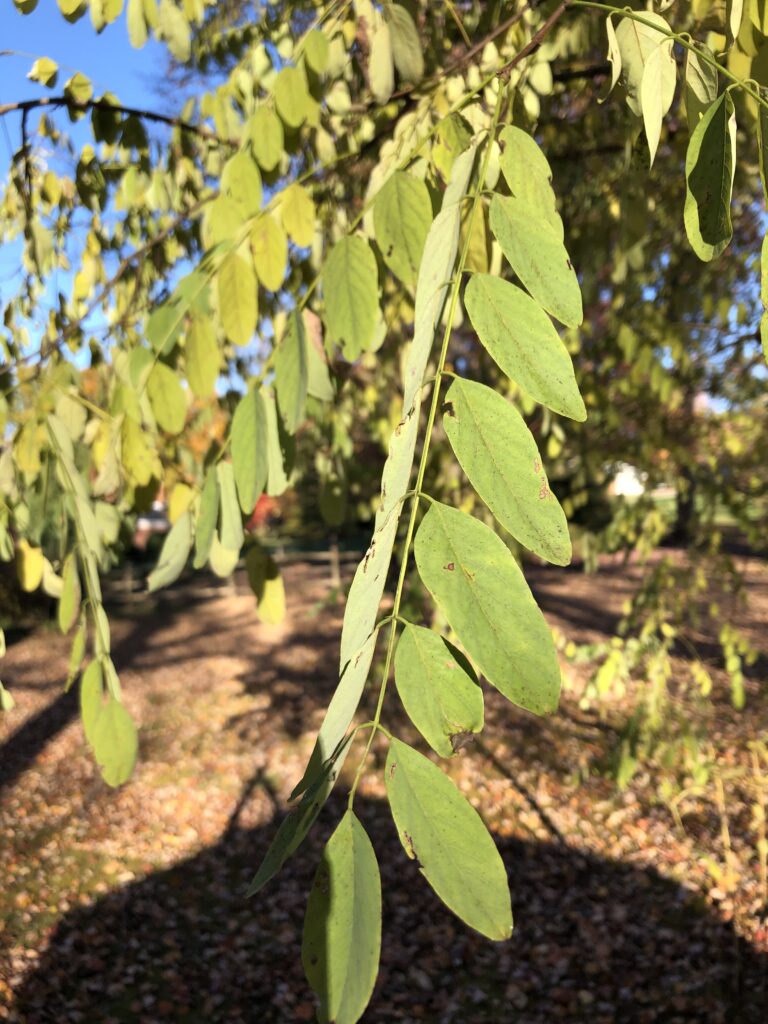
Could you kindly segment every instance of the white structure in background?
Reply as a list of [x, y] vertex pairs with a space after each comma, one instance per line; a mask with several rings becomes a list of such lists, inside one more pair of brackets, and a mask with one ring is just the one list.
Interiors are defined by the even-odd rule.
[[619, 463], [614, 477], [610, 486], [610, 493], [616, 496], [632, 498], [640, 497], [646, 491], [646, 474], [639, 471], [632, 465], [625, 463]]

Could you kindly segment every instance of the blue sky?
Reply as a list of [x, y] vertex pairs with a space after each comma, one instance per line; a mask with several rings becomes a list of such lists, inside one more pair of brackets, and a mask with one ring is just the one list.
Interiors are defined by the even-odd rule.
[[[35, 11], [28, 15], [20, 15], [11, 0], [0, 0], [0, 50], [13, 52], [0, 56], [0, 104], [60, 93], [67, 78], [79, 70], [91, 79], [96, 96], [109, 90], [125, 105], [164, 110], [169, 101], [157, 92], [167, 60], [167, 51], [163, 45], [150, 40], [141, 51], [130, 46], [124, 14], [100, 34], [95, 33], [88, 14], [72, 25], [64, 19], [55, 0], [40, 0]], [[6, 243], [0, 250], [0, 300], [16, 287], [20, 256], [20, 243]], [[0, 157], [5, 171], [10, 161], [11, 154], [21, 143], [20, 115], [6, 115], [0, 128]], [[44, 56], [55, 60], [60, 66], [59, 79], [53, 90], [28, 80], [27, 74], [35, 59]], [[65, 113], [56, 117], [78, 146], [91, 139], [90, 119], [86, 117], [76, 124], [70, 124]], [[35, 129], [40, 113], [33, 112], [29, 119], [29, 129]], [[60, 274], [58, 283], [66, 287]]]
[[41, 56], [51, 57], [61, 66], [59, 86], [75, 71], [81, 71], [93, 81], [95, 93], [111, 91], [128, 105], [163, 105], [155, 95], [157, 81], [162, 72], [166, 58], [165, 47], [150, 40], [142, 50], [134, 50], [129, 43], [124, 14], [97, 36], [87, 15], [74, 24], [69, 23], [61, 16], [56, 0], [41, 0], [33, 14], [21, 15], [10, 0], [0, 0], [0, 49], [14, 51], [22, 55], [0, 56], [0, 103], [41, 95], [49, 91], [25, 78], [34, 58]]

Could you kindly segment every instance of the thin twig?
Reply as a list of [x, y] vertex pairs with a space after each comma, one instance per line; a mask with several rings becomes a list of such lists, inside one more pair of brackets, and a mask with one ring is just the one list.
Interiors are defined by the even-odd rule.
[[179, 128], [222, 146], [236, 148], [239, 144], [234, 140], [220, 136], [209, 128], [154, 111], [119, 104], [103, 98], [94, 98], [84, 101], [77, 101], [63, 94], [55, 96], [48, 96], [0, 105], [0, 117], [16, 112], [21, 112], [23, 116], [30, 111], [41, 108], [65, 106], [72, 110], [85, 112], [91, 109], [120, 113]]
[[573, 0], [564, 0], [543, 23], [531, 39], [498, 73], [499, 79], [505, 82], [509, 81], [512, 72], [519, 63], [536, 51], [554, 26], [563, 16]]

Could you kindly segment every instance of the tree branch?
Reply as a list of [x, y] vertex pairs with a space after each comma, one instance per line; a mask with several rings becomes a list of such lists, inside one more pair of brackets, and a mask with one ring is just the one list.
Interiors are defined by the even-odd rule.
[[0, 117], [16, 112], [21, 112], [23, 116], [31, 110], [48, 107], [66, 107], [73, 110], [86, 111], [94, 109], [120, 113], [178, 128], [225, 147], [236, 148], [239, 144], [234, 140], [222, 137], [210, 129], [178, 118], [152, 111], [115, 103], [105, 99], [93, 98], [83, 102], [76, 101], [63, 94], [55, 96], [48, 96], [0, 105]]
[[531, 39], [498, 73], [498, 78], [504, 82], [508, 82], [515, 67], [524, 59], [534, 53], [554, 26], [563, 16], [573, 0], [564, 0], [544, 22]]

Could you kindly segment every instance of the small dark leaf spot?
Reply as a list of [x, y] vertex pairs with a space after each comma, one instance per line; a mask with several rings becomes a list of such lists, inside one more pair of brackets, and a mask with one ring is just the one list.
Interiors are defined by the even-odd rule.
[[571, 262], [570, 259], [567, 259], [567, 265], [569, 270], [573, 270], [573, 267]]
[[366, 554], [364, 559], [363, 566], [363, 572], [367, 571], [369, 560], [373, 557], [375, 550], [375, 541], [372, 541]]
[[453, 562], [449, 562], [444, 568], [449, 571], [451, 571], [451, 572], [455, 570], [455, 563]]
[[416, 853], [413, 842], [412, 837], [405, 830], [403, 834], [406, 850], [408, 856], [415, 859], [416, 857]]
[[310, 965], [315, 966], [319, 963], [319, 959], [317, 955], [313, 955], [310, 959]]
[[389, 773], [390, 780], [394, 775], [397, 767], [397, 763], [393, 762], [391, 765]]
[[449, 736], [454, 753], [460, 752], [460, 750], [474, 742], [474, 734], [465, 730]]

